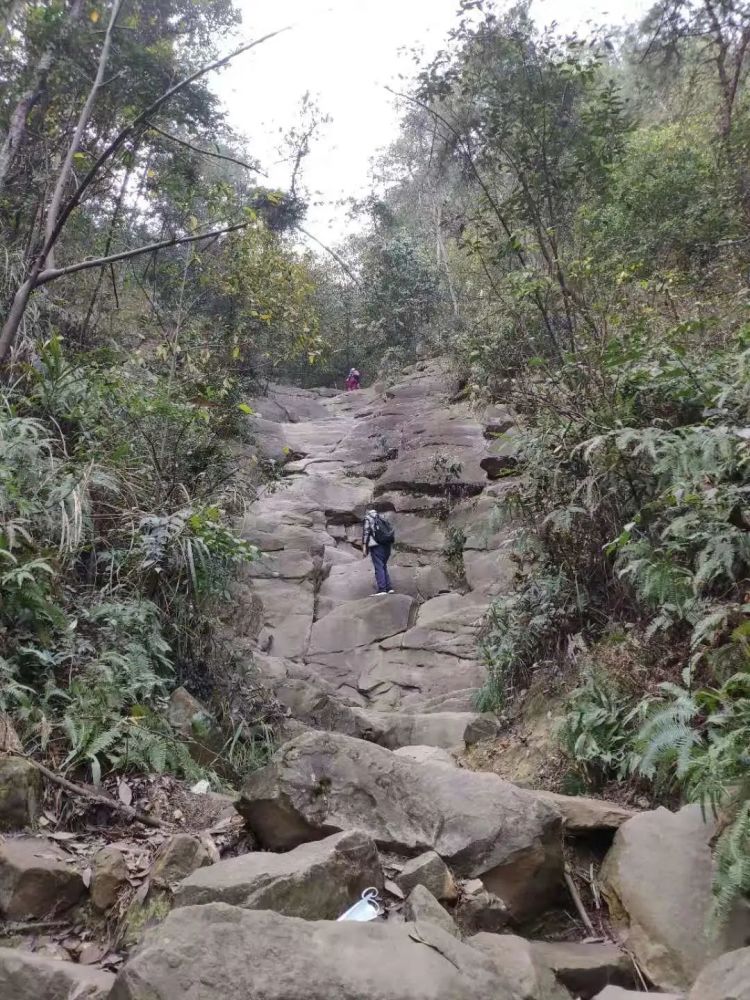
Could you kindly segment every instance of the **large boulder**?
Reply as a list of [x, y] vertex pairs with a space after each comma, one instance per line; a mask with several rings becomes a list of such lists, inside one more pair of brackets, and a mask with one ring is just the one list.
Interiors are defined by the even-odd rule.
[[482, 878], [487, 889], [501, 897], [515, 918], [522, 919], [538, 912], [556, 895], [562, 878], [561, 819], [555, 808], [493, 775], [412, 762], [373, 744], [336, 734], [308, 732], [283, 745], [267, 766], [248, 776], [236, 806], [264, 847], [283, 851], [337, 830], [364, 829], [383, 850], [410, 855], [434, 849], [457, 875]]
[[0, 831], [20, 829], [34, 825], [39, 815], [42, 792], [41, 774], [31, 762], [20, 757], [10, 756], [0, 756]]
[[112, 974], [95, 968], [36, 955], [26, 951], [0, 948], [0, 996], [5, 1000], [104, 1000], [108, 998], [115, 978]]
[[632, 960], [616, 944], [592, 942], [555, 942], [531, 941], [531, 949], [535, 961], [551, 969], [559, 981], [577, 997], [588, 1000], [608, 985], [635, 986], [635, 972]]
[[119, 973], [109, 1000], [201, 1000], [216, 996], [226, 1000], [464, 1000], [517, 1000], [513, 988], [493, 961], [431, 923], [359, 923], [344, 921], [306, 921], [265, 911], [254, 911], [217, 903], [174, 910]]
[[84, 892], [84, 884], [80, 873], [69, 863], [68, 856], [52, 841], [34, 837], [21, 837], [0, 842], [0, 915], [11, 920], [21, 920], [29, 918], [41, 918], [64, 910], [75, 904]]
[[688, 1000], [750, 1000], [750, 947], [745, 947], [727, 953], [710, 963], [700, 974], [689, 994]]
[[750, 930], [750, 913], [744, 908], [737, 908], [720, 931], [714, 935], [707, 926], [712, 900], [711, 888], [713, 873], [711, 842], [716, 824], [705, 820], [699, 805], [689, 805], [674, 813], [664, 808], [639, 814], [625, 822], [618, 830], [601, 872], [602, 887], [613, 922], [627, 948], [632, 952], [647, 977], [660, 988], [679, 992], [690, 987], [706, 962], [727, 950], [746, 944]]
[[251, 909], [263, 909], [306, 919], [335, 919], [358, 899], [366, 888], [373, 886], [382, 890], [383, 875], [377, 850], [372, 840], [363, 832], [355, 830], [336, 834], [321, 840], [302, 845], [286, 853], [253, 852], [223, 861], [194, 873], [177, 888], [175, 900], [177, 906], [222, 902]]

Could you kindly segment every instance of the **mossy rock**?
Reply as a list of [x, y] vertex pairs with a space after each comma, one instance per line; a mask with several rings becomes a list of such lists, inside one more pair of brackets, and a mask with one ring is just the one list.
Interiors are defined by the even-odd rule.
[[145, 900], [141, 902], [134, 900], [130, 905], [124, 917], [121, 940], [121, 944], [125, 949], [130, 950], [139, 944], [148, 930], [159, 925], [166, 917], [172, 908], [172, 897], [170, 891], [153, 888], [149, 892]]

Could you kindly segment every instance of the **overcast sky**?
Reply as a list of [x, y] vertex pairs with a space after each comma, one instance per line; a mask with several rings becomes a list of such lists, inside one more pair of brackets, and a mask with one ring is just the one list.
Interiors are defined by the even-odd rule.
[[[457, 0], [236, 0], [243, 15], [242, 39], [250, 38], [289, 24], [293, 29], [239, 59], [213, 83], [227, 108], [233, 128], [247, 136], [252, 150], [269, 173], [272, 182], [281, 186], [289, 185], [289, 166], [277, 162], [280, 136], [296, 123], [303, 94], [308, 90], [332, 121], [325, 125], [305, 163], [303, 181], [312, 199], [307, 225], [321, 240], [336, 241], [347, 229], [346, 207], [338, 204], [344, 198], [367, 192], [370, 158], [398, 134], [398, 114], [386, 84], [399, 89], [399, 74], [412, 75], [415, 67], [409, 53], [416, 45], [428, 59], [441, 48], [456, 18]], [[540, 24], [556, 20], [564, 31], [585, 30], [587, 22], [612, 24], [636, 19], [646, 8], [647, 0], [534, 0], [533, 13]]]

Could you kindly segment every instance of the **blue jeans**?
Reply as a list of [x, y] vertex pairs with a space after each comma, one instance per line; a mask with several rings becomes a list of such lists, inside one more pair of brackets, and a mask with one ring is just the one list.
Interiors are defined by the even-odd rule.
[[370, 547], [369, 551], [373, 564], [378, 592], [386, 592], [392, 589], [391, 582], [388, 572], [387, 564], [391, 554], [391, 543], [380, 544]]

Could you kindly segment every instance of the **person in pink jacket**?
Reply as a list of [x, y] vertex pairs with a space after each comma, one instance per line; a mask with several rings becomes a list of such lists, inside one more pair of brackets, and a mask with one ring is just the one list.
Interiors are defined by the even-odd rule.
[[355, 368], [351, 368], [345, 383], [347, 391], [355, 390], [360, 388], [360, 383], [361, 377], [359, 371]]

